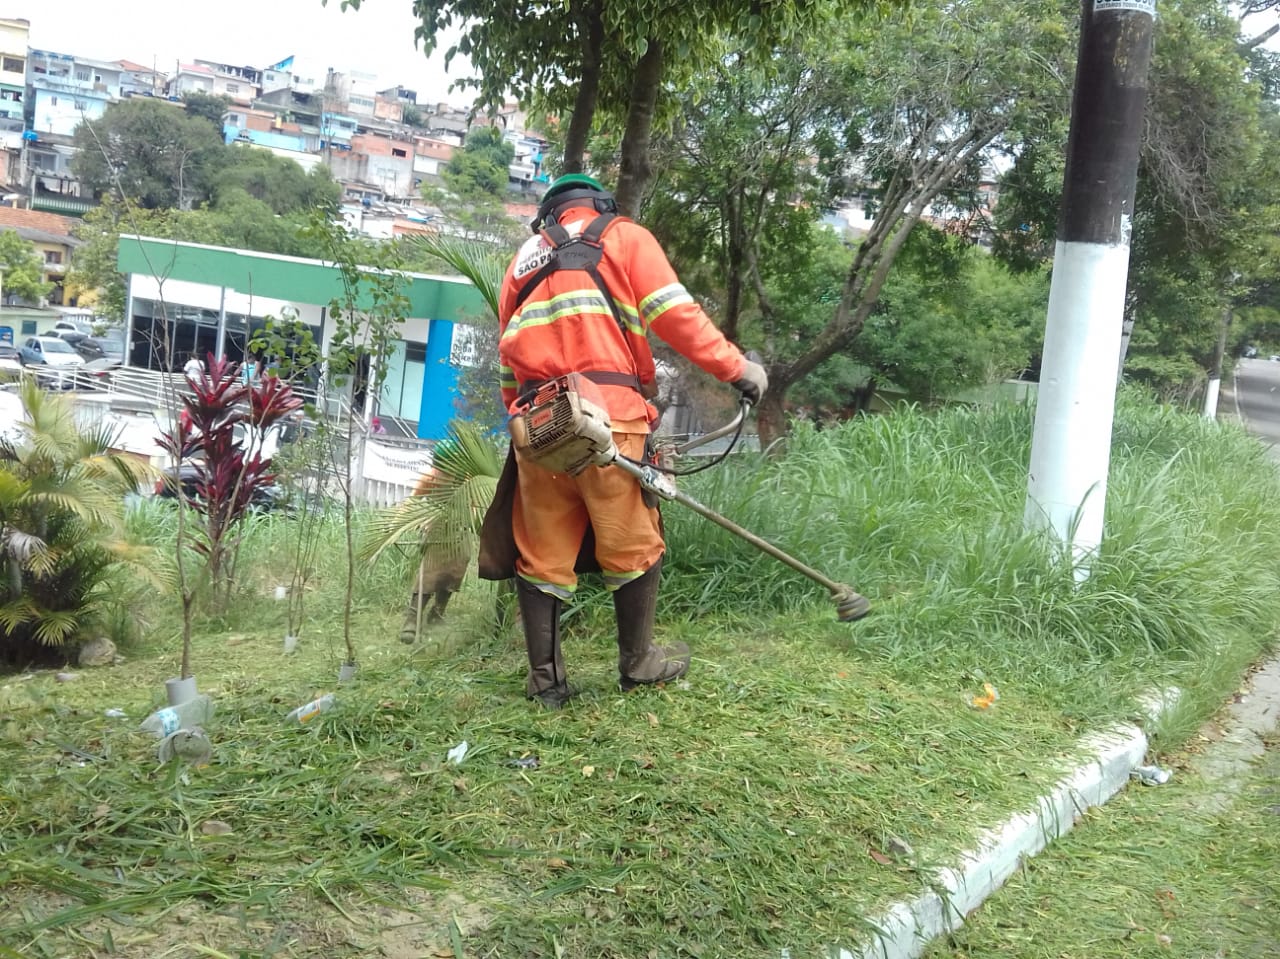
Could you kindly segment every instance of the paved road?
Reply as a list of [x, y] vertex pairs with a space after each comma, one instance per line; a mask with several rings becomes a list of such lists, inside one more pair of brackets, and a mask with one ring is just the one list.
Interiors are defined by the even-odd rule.
[[1247, 429], [1259, 437], [1264, 443], [1272, 444], [1271, 452], [1274, 458], [1280, 459], [1280, 362], [1273, 362], [1266, 359], [1240, 359], [1235, 381], [1236, 399], [1241, 416]]

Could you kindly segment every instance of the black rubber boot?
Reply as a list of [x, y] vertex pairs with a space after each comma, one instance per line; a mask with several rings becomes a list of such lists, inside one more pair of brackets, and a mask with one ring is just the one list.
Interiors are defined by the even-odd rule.
[[421, 613], [422, 597], [416, 593], [411, 596], [410, 602], [406, 609], [399, 636], [400, 641], [408, 646], [414, 644], [418, 639]]
[[618, 632], [620, 686], [624, 692], [641, 685], [649, 685], [671, 681], [684, 676], [689, 667], [690, 651], [685, 643], [675, 643], [668, 647], [657, 646], [652, 642], [662, 563], [662, 559], [637, 579], [616, 590], [613, 595]]
[[544, 706], [554, 709], [562, 708], [575, 691], [567, 684], [560, 640], [559, 628], [561, 601], [519, 577], [517, 583], [518, 600], [525, 637], [529, 666], [526, 688], [527, 698], [539, 700]]

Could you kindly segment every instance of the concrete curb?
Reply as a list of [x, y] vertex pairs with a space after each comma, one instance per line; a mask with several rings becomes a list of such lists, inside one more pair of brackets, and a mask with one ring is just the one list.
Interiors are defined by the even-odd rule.
[[[938, 869], [926, 878], [931, 890], [909, 900], [894, 904], [880, 916], [867, 919], [876, 941], [857, 952], [838, 949], [839, 959], [918, 959], [934, 939], [959, 928], [967, 916], [1005, 883], [1026, 858], [1036, 855], [1055, 839], [1069, 832], [1085, 811], [1108, 801], [1128, 784], [1132, 770], [1142, 764], [1148, 748], [1148, 737], [1137, 725], [1123, 724], [1085, 738], [1079, 745], [1088, 758], [1037, 801], [1033, 810], [1016, 814], [1002, 825], [981, 834], [974, 848], [962, 854], [957, 864]], [[1143, 708], [1149, 717], [1156, 719], [1177, 703], [1176, 690], [1148, 697]]]

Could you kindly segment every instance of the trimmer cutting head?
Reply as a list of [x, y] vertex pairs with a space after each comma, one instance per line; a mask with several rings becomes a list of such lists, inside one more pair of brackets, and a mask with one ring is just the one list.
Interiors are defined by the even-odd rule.
[[838, 620], [842, 622], [853, 622], [866, 616], [871, 610], [869, 601], [863, 596], [857, 593], [850, 587], [841, 585], [840, 590], [833, 593], [832, 597], [836, 604]]

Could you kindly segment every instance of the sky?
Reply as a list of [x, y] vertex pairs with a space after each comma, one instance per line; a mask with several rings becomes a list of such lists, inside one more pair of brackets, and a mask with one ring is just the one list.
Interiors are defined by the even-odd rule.
[[413, 30], [418, 22], [412, 15], [412, 0], [365, 0], [360, 10], [341, 11], [339, 0], [324, 5], [318, 0], [218, 0], [201, 4], [171, 0], [0, 0], [0, 16], [27, 19], [30, 23], [30, 47], [106, 60], [128, 59], [173, 74], [176, 60], [186, 63], [199, 59], [263, 68], [293, 54], [322, 81], [326, 69], [361, 70], [379, 75], [379, 89], [398, 84], [417, 91], [419, 102], [447, 101], [465, 105], [466, 93], [447, 94], [447, 87], [467, 67], [463, 58], [456, 60], [449, 74], [444, 73], [442, 50], [429, 60], [414, 45]]

